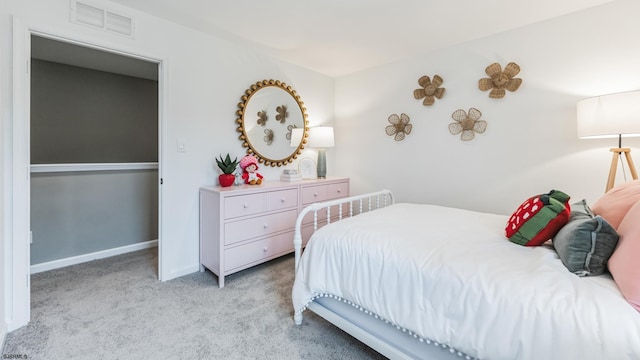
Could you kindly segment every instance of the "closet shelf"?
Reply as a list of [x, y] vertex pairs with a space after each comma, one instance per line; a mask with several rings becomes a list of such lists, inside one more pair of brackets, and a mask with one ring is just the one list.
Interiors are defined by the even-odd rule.
[[53, 164], [30, 164], [30, 173], [42, 173], [65, 172], [75, 172], [98, 171], [117, 171], [140, 170], [151, 170], [158, 169], [158, 162], [138, 162], [134, 163], [87, 163]]

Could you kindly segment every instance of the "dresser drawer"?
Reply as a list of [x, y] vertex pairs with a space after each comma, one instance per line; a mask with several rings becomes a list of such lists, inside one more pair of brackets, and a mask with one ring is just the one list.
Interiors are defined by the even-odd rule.
[[308, 187], [304, 187], [302, 190], [302, 199], [303, 205], [307, 205], [312, 203], [326, 200], [326, 188], [323, 186], [312, 186]]
[[287, 190], [277, 191], [267, 193], [266, 206], [267, 211], [275, 210], [284, 209], [297, 207], [298, 201], [298, 193], [297, 189], [291, 189]]
[[225, 219], [235, 218], [236, 217], [255, 214], [265, 211], [265, 197], [263, 193], [256, 194], [251, 194], [228, 197], [224, 199], [225, 213]]
[[312, 203], [336, 199], [348, 196], [348, 182], [340, 182], [338, 183], [332, 183], [314, 186], [310, 186], [302, 188], [302, 201], [303, 205], [307, 205]]
[[236, 268], [244, 266], [274, 256], [289, 252], [293, 250], [293, 241], [294, 233], [293, 231], [260, 240], [247, 244], [227, 249], [225, 252], [225, 268], [230, 271]]
[[224, 244], [227, 245], [257, 237], [262, 236], [289, 229], [293, 229], [297, 215], [297, 208], [291, 210], [237, 221], [229, 222], [224, 225]]
[[348, 182], [340, 182], [338, 183], [334, 183], [325, 185], [326, 191], [326, 200], [331, 200], [340, 198], [345, 197], [349, 195]]

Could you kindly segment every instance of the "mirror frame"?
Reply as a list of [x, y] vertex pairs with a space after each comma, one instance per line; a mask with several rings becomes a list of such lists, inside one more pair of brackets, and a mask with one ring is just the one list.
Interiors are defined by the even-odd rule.
[[[300, 97], [292, 87], [278, 80], [269, 79], [257, 82], [248, 88], [238, 104], [237, 117], [236, 122], [238, 125], [237, 130], [240, 134], [239, 138], [242, 142], [242, 146], [247, 148], [246, 153], [255, 156], [259, 162], [271, 167], [284, 166], [290, 163], [300, 155], [307, 141], [309, 129], [306, 109], [303, 102]], [[245, 120], [245, 110], [248, 108], [251, 98], [262, 89], [270, 87], [276, 87], [284, 91], [294, 99], [300, 110], [303, 121], [303, 134], [300, 144], [288, 155], [281, 159], [273, 159], [269, 156], [261, 153], [255, 149], [246, 131]]]

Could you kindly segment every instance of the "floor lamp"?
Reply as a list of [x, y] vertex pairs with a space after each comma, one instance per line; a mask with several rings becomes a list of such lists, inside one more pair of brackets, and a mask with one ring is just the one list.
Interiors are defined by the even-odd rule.
[[577, 103], [577, 121], [578, 137], [583, 138], [601, 138], [618, 137], [618, 147], [609, 149], [613, 154], [605, 192], [610, 190], [614, 186], [618, 161], [622, 162], [621, 154], [624, 154], [633, 180], [639, 179], [630, 153], [631, 149], [622, 147], [622, 137], [640, 136], [640, 91], [633, 91], [595, 97], [582, 100]]

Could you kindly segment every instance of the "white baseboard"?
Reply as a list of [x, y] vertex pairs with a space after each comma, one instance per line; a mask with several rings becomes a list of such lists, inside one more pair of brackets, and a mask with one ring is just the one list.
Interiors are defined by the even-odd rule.
[[162, 278], [163, 282], [175, 279], [181, 277], [185, 275], [191, 274], [200, 270], [200, 265], [194, 265], [196, 266], [191, 266], [185, 267], [176, 271], [174, 271]]
[[134, 244], [87, 254], [61, 259], [43, 263], [32, 265], [30, 267], [31, 274], [47, 271], [73, 265], [109, 257], [144, 249], [158, 246], [158, 239], [144, 242]]

